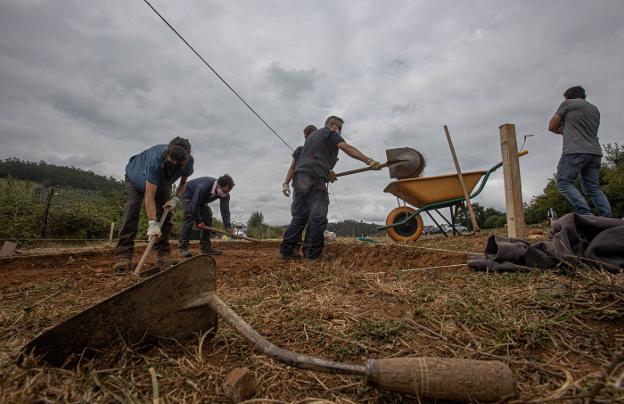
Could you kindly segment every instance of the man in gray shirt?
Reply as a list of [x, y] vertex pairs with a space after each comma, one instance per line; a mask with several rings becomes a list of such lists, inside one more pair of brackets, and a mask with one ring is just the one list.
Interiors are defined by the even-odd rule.
[[563, 95], [565, 99], [561, 104], [551, 119], [548, 127], [549, 131], [563, 136], [563, 151], [557, 167], [556, 182], [556, 187], [566, 198], [579, 214], [593, 214], [585, 198], [574, 185], [576, 179], [580, 174], [583, 191], [590, 197], [596, 207], [598, 215], [605, 217], [612, 217], [612, 211], [608, 200], [600, 187], [599, 181], [600, 165], [602, 152], [597, 134], [600, 121], [600, 113], [596, 107], [585, 100], [586, 96], [585, 91], [581, 86], [570, 87]]

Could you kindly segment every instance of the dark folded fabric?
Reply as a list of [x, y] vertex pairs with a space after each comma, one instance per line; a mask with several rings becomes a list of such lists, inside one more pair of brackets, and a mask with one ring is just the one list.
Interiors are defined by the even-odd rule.
[[478, 270], [509, 271], [523, 271], [539, 269], [575, 266], [582, 262], [614, 272], [624, 269], [624, 221], [620, 219], [606, 218], [589, 215], [581, 215], [574, 213], [570, 213], [553, 222], [549, 240], [531, 244], [526, 241], [502, 236], [490, 236], [487, 242], [484, 254], [474, 254], [470, 256], [467, 265], [471, 268]]

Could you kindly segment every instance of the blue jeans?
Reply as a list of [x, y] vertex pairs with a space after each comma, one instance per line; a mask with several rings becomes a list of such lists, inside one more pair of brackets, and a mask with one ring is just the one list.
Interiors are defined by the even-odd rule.
[[600, 187], [599, 179], [601, 156], [590, 154], [569, 154], [562, 155], [558, 164], [556, 179], [556, 187], [566, 198], [579, 214], [593, 214], [587, 202], [574, 184], [576, 179], [580, 173], [581, 179], [581, 184], [584, 191], [592, 200], [597, 209], [598, 215], [605, 217], [613, 217], [610, 204]]
[[317, 258], [322, 254], [324, 246], [324, 232], [327, 226], [327, 217], [329, 201], [327, 187], [324, 181], [317, 177], [304, 173], [296, 173], [293, 182], [293, 187], [295, 191], [293, 195], [292, 214], [292, 219], [284, 235], [283, 241], [280, 245], [280, 253], [284, 255], [291, 255], [301, 240], [302, 233], [307, 224], [309, 232], [307, 248], [307, 257], [312, 259]]

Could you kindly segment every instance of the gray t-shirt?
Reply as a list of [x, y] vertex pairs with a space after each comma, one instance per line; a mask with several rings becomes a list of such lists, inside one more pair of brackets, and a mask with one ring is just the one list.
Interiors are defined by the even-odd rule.
[[572, 154], [590, 154], [603, 156], [597, 133], [600, 122], [600, 113], [596, 106], [582, 99], [569, 99], [562, 102], [555, 113], [563, 118], [563, 155]]

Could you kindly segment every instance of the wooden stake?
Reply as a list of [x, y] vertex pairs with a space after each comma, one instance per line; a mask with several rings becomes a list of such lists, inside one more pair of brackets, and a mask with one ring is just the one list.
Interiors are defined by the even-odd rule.
[[113, 235], [114, 231], [115, 223], [113, 222], [111, 222], [109, 234], [109, 246], [112, 246]]
[[463, 177], [457, 157], [447, 125], [444, 125], [444, 128], [449, 146], [454, 162], [460, 183], [468, 210], [474, 232], [479, 231], [480, 229], [477, 223], [475, 215], [470, 201], [470, 197], [465, 185]]
[[40, 235], [41, 238], [45, 238], [47, 229], [49, 212], [50, 207], [52, 198], [54, 194], [54, 185], [50, 186], [50, 187], [48, 195], [46, 201], [44, 212], [42, 219], [42, 224], [41, 228]]
[[508, 123], [499, 126], [500, 133], [501, 149], [503, 163], [507, 224], [509, 237], [524, 239], [526, 237], [525, 222], [523, 208], [521, 186], [521, 180], [518, 156], [515, 125]]

